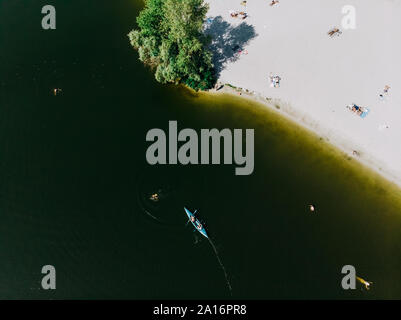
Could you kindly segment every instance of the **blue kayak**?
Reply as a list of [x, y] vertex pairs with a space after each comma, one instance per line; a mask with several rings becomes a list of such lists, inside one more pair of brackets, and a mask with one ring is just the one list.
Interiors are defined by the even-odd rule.
[[205, 229], [198, 219], [196, 218], [195, 217], [194, 213], [192, 213], [187, 209], [184, 206], [184, 209], [189, 219], [195, 228], [197, 230], [204, 236], [207, 238], [208, 238], [208, 236]]

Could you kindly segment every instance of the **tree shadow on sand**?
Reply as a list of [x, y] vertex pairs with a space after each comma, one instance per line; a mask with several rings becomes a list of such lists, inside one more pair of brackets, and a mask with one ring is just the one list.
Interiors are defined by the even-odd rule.
[[213, 61], [217, 78], [218, 78], [221, 72], [224, 68], [227, 62], [233, 62], [239, 59], [239, 51], [244, 49], [244, 48], [251, 40], [257, 36], [254, 27], [244, 22], [243, 22], [237, 26], [233, 26], [222, 18], [221, 15], [213, 18], [209, 18], [210, 23], [205, 26], [205, 33], [211, 37], [211, 43], [209, 47], [213, 54]]

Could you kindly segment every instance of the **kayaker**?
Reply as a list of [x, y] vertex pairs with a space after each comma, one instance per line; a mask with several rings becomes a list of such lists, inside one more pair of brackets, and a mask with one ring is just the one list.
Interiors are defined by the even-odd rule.
[[192, 217], [190, 218], [192, 222], [195, 222], [195, 220], [194, 216], [190, 216]]
[[200, 224], [196, 227], [200, 230], [202, 229], [202, 225]]

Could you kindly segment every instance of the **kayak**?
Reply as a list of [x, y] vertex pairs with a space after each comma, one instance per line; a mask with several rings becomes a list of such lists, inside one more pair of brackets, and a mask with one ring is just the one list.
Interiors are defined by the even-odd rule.
[[[204, 236], [207, 238], [208, 238], [208, 236], [204, 227], [200, 222], [195, 216], [194, 213], [190, 212], [189, 210], [184, 207], [184, 209], [188, 217], [189, 221], [191, 221], [191, 222], [197, 231], [198, 231]], [[194, 220], [193, 222], [192, 220], [192, 216]]]

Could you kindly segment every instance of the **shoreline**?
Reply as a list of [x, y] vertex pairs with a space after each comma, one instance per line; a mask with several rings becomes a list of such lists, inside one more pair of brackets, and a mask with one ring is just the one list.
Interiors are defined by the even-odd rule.
[[[306, 130], [320, 137], [331, 146], [337, 149], [366, 167], [378, 174], [389, 182], [394, 184], [401, 190], [401, 176], [394, 172], [376, 159], [365, 150], [353, 142], [348, 140], [332, 131], [318, 124], [318, 122], [312, 119], [307, 115], [294, 109], [290, 104], [284, 103], [279, 99], [264, 97], [261, 93], [238, 87], [232, 85], [227, 83], [218, 83], [219, 90], [213, 89], [200, 92], [210, 95], [222, 95], [226, 94], [261, 104], [264, 107], [280, 115]], [[358, 154], [353, 154], [355, 150]]]

